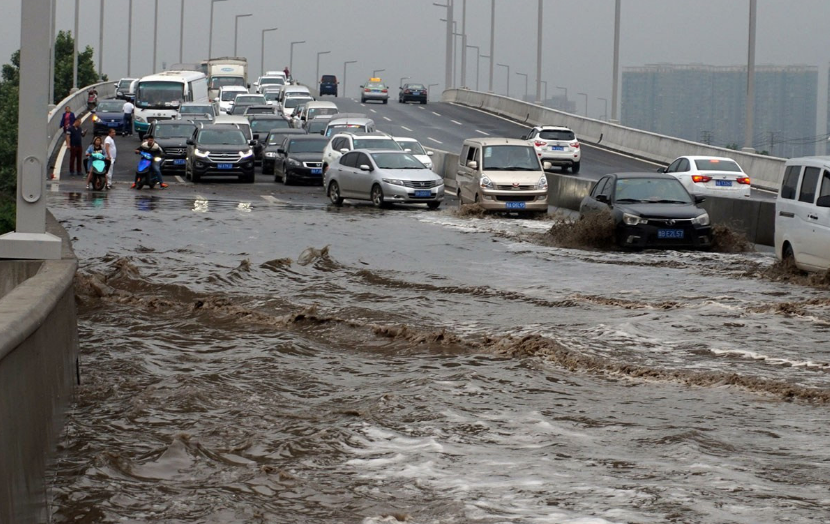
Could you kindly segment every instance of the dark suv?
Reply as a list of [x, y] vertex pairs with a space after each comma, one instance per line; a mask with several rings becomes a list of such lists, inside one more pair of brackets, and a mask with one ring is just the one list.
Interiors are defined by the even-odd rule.
[[338, 96], [338, 89], [337, 87], [339, 83], [335, 75], [322, 75], [319, 86], [319, 97], [327, 94], [332, 95], [336, 97]]
[[238, 176], [241, 181], [251, 183], [255, 181], [253, 139], [249, 143], [240, 127], [233, 125], [215, 125], [207, 124], [198, 128], [193, 138], [187, 141], [188, 149], [186, 165], [186, 177], [195, 183], [200, 181], [203, 176]]
[[148, 133], [154, 136], [154, 141], [160, 145], [165, 153], [161, 166], [162, 173], [166, 174], [171, 171], [185, 171], [187, 152], [187, 140], [192, 138], [197, 126], [193, 122], [185, 120], [167, 120], [165, 121], [156, 121], [151, 123]]

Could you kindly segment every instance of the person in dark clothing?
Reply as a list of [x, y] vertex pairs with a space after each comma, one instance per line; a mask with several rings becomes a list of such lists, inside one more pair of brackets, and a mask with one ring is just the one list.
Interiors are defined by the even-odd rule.
[[64, 132], [68, 133], [70, 128], [74, 123], [76, 119], [75, 114], [71, 110], [70, 106], [65, 106], [65, 112], [61, 119], [61, 127]]
[[83, 156], [83, 138], [86, 133], [81, 127], [81, 121], [77, 118], [71, 127], [70, 126], [66, 134], [66, 144], [70, 152], [69, 173], [70, 176], [83, 176], [82, 162]]
[[[154, 141], [154, 137], [151, 135], [146, 135], [145, 140], [135, 151], [136, 153], [143, 152], [147, 152], [156, 157], [164, 157], [164, 150]], [[165, 189], [169, 186], [163, 180], [159, 165], [155, 162], [153, 162], [150, 168], [154, 174], [153, 178], [159, 182], [159, 186], [161, 189]], [[138, 176], [136, 173], [136, 179], [131, 187], [135, 189]]]

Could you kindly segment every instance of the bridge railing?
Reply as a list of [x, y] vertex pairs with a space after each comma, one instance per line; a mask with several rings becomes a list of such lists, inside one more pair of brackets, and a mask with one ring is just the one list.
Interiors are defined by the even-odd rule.
[[680, 156], [693, 155], [728, 157], [738, 162], [751, 178], [753, 187], [775, 191], [780, 189], [785, 159], [726, 149], [627, 127], [609, 122], [583, 117], [500, 95], [463, 89], [444, 90], [441, 100], [488, 111], [529, 126], [544, 124], [551, 125], [561, 125], [571, 128], [581, 140], [652, 161], [667, 164]]

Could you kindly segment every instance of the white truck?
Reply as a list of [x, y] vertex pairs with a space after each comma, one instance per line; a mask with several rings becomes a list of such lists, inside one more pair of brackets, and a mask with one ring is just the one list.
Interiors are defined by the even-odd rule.
[[243, 57], [222, 57], [209, 59], [207, 62], [208, 94], [211, 101], [215, 101], [218, 96], [220, 87], [227, 86], [239, 86], [249, 88], [247, 71], [248, 67], [247, 59]]

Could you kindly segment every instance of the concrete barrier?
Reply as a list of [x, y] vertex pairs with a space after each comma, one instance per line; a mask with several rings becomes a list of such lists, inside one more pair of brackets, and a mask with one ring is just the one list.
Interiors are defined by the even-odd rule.
[[481, 109], [530, 126], [542, 124], [566, 126], [574, 130], [580, 140], [651, 161], [668, 164], [681, 155], [702, 155], [728, 157], [738, 162], [751, 178], [753, 187], [775, 191], [779, 189], [785, 163], [784, 159], [726, 149], [657, 134], [563, 112], [499, 95], [466, 90], [446, 90], [441, 97], [444, 101]]
[[63, 255], [61, 260], [36, 262], [26, 261], [7, 261], [0, 265], [0, 284], [4, 289], [4, 295], [0, 301], [0, 435], [0, 523], [48, 522], [45, 474], [50, 454], [55, 448], [76, 381], [78, 342], [73, 283], [77, 264], [68, 235], [49, 213], [47, 217], [47, 231], [62, 238]]

